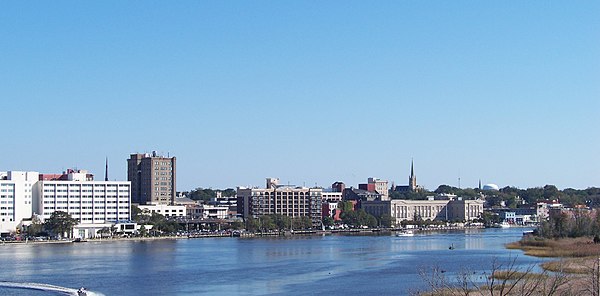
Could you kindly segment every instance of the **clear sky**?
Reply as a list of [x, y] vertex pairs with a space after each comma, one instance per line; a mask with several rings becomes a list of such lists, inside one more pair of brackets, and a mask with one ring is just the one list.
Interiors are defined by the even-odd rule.
[[444, 184], [476, 187], [478, 182], [525, 188], [553, 184], [561, 188], [600, 187], [600, 1], [116, 1], [0, 1], [0, 110], [2, 126], [0, 170], [31, 170], [54, 174], [71, 167], [89, 170], [102, 179], [105, 157], [109, 157], [111, 179], [126, 180], [126, 160], [130, 153], [156, 151], [178, 157], [178, 191], [206, 187], [264, 186], [264, 177], [279, 177], [284, 184], [330, 186], [335, 180], [354, 186], [376, 176], [399, 185], [407, 184], [412, 157], [419, 183], [432, 190]]

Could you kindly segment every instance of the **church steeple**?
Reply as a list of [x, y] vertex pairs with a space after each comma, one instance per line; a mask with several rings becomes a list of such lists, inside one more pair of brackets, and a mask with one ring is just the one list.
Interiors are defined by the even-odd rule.
[[109, 181], [108, 176], [108, 159], [106, 156], [105, 169], [105, 181]]
[[409, 186], [411, 191], [416, 191], [417, 189], [417, 184], [416, 177], [414, 173], [414, 160], [411, 159], [411, 174], [409, 178]]

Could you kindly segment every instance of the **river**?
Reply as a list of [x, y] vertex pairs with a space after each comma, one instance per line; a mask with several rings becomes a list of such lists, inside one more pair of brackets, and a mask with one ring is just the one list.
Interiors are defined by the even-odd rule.
[[418, 271], [437, 267], [443, 270], [448, 278], [463, 270], [475, 273], [489, 272], [494, 258], [504, 263], [515, 258], [519, 266], [528, 266], [539, 263], [544, 259], [525, 256], [518, 250], [506, 250], [503, 245], [520, 239], [523, 229], [512, 228], [459, 231], [434, 232], [407, 237], [398, 237], [391, 235], [338, 235], [255, 238], [217, 238], [139, 241], [115, 241], [57, 244], [0, 245], [0, 280], [5, 281], [0, 286], [0, 295], [74, 295], [75, 289], [84, 286], [98, 295], [347, 295], [407, 295], [426, 286]]

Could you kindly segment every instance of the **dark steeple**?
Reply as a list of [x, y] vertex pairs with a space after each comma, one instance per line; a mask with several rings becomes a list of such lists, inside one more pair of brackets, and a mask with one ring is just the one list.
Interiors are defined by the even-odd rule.
[[411, 191], [413, 191], [413, 192], [417, 190], [417, 184], [416, 177], [414, 173], [414, 160], [411, 159], [411, 174], [409, 178], [409, 185], [408, 185]]
[[109, 181], [108, 176], [108, 159], [106, 156], [105, 172], [105, 181]]

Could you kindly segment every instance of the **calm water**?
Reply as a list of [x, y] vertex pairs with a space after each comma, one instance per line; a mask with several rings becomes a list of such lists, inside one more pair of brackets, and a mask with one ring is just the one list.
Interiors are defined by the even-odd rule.
[[[29, 245], [0, 245], [0, 281], [51, 284], [59, 287], [36, 287], [42, 291], [27, 289], [0, 288], [0, 295], [68, 295], [82, 285], [100, 295], [307, 295], [339, 294], [356, 295], [364, 294], [403, 295], [425, 286], [418, 270], [436, 266], [447, 271], [448, 276], [465, 268], [475, 272], [489, 271], [493, 258], [503, 261], [516, 257], [518, 262], [524, 266], [539, 263], [541, 259], [525, 256], [520, 251], [506, 250], [503, 244], [518, 240], [524, 229], [488, 229], [475, 231], [434, 233], [412, 237], [335, 235], [286, 238], [219, 238], [149, 241], [92, 242], [76, 244]], [[450, 243], [456, 247], [449, 251]]]

